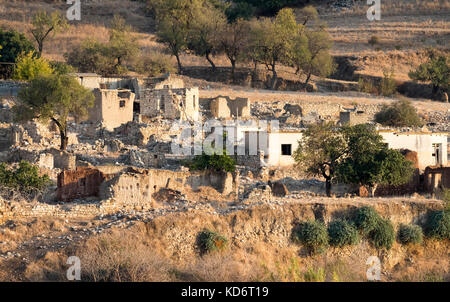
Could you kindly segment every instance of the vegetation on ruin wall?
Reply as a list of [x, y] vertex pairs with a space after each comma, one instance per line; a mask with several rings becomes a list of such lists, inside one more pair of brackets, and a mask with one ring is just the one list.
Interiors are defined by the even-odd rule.
[[25, 161], [21, 161], [17, 167], [8, 167], [6, 163], [0, 163], [0, 185], [9, 188], [17, 189], [23, 191], [27, 193], [31, 193], [37, 190], [39, 191], [42, 190], [52, 183], [47, 175], [40, 176], [38, 167], [31, 164]]
[[234, 172], [236, 169], [236, 165], [235, 160], [226, 154], [221, 154], [219, 155], [215, 153], [210, 155], [204, 153], [201, 155], [195, 156], [192, 161], [188, 163], [190, 170], [210, 170], [220, 172]]

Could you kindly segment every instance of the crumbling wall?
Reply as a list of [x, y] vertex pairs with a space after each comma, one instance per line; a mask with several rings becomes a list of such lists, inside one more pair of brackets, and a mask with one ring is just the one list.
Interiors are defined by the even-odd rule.
[[75, 170], [66, 170], [62, 172], [58, 175], [57, 182], [57, 199], [64, 202], [71, 201], [74, 199], [94, 196], [98, 196], [100, 185], [105, 179], [105, 175], [99, 170], [86, 167], [79, 167]]
[[160, 89], [148, 89], [143, 92], [143, 98], [141, 99], [140, 110], [140, 114], [144, 116], [153, 117], [160, 116], [167, 119], [198, 120], [199, 114], [199, 92], [197, 87], [191, 88], [182, 88], [172, 89], [168, 88]]
[[216, 118], [229, 118], [233, 117], [238, 118], [246, 118], [250, 117], [250, 102], [248, 98], [240, 98], [232, 99], [229, 97], [218, 96], [210, 101], [210, 108], [212, 116]]
[[111, 130], [121, 125], [133, 120], [133, 103], [136, 95], [129, 90], [126, 90], [94, 89], [95, 100], [94, 107], [90, 109], [90, 114], [89, 119], [93, 124], [101, 123], [106, 129]]
[[424, 175], [424, 190], [428, 192], [434, 192], [438, 189], [443, 188], [450, 188], [450, 167], [426, 167]]

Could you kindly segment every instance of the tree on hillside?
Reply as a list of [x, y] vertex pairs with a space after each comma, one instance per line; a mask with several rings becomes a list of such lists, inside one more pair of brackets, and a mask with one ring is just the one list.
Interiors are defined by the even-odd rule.
[[148, 4], [151, 12], [154, 14], [157, 24], [157, 31], [158, 41], [165, 44], [169, 49], [171, 54], [176, 57], [179, 71], [181, 74], [183, 69], [180, 57], [181, 53], [187, 49], [188, 45], [188, 34], [197, 11], [201, 11], [204, 0], [151, 0]]
[[[331, 74], [335, 69], [335, 65], [332, 57], [330, 53], [332, 45], [332, 42], [330, 36], [327, 31], [325, 24], [320, 22], [317, 10], [312, 6], [307, 6], [300, 11], [300, 22], [302, 22], [300, 32], [295, 38], [293, 49], [291, 55], [291, 60], [290, 65], [293, 65], [296, 69], [296, 74], [304, 75], [306, 77], [304, 84], [306, 88], [313, 74], [320, 77], [325, 77]], [[312, 27], [310, 25], [312, 21]]]
[[251, 25], [249, 44], [250, 51], [248, 53], [253, 61], [264, 64], [268, 70], [272, 72], [272, 78], [271, 89], [275, 89], [277, 82], [277, 64], [290, 62], [295, 39], [298, 35], [300, 29], [295, 20], [295, 16], [292, 9], [281, 9], [278, 13], [275, 19], [264, 18], [252, 22]]
[[38, 119], [44, 122], [51, 120], [56, 124], [59, 130], [61, 139], [60, 150], [66, 150], [68, 142], [67, 129], [67, 120], [69, 116], [77, 118], [83, 118], [87, 116], [89, 108], [93, 107], [94, 103], [94, 96], [90, 90], [80, 85], [76, 79], [67, 75], [50, 75], [46, 76], [40, 76], [32, 80], [28, 87], [23, 88], [19, 91], [18, 98], [18, 104], [13, 107], [16, 121], [28, 121], [34, 119]]
[[365, 124], [361, 124], [353, 126], [344, 127], [342, 131], [347, 147], [345, 151], [345, 156], [337, 167], [336, 171], [337, 179], [342, 182], [365, 186], [371, 193], [373, 197], [377, 188], [380, 184], [392, 185], [399, 185], [404, 184], [411, 180], [414, 169], [411, 161], [408, 161], [398, 150], [389, 149], [383, 141], [382, 136], [378, 134], [373, 126]]
[[132, 28], [126, 24], [124, 19], [118, 16], [114, 16], [109, 33], [109, 41], [105, 43], [92, 39], [86, 39], [78, 46], [73, 48], [70, 52], [64, 54], [67, 63], [77, 68], [79, 72], [94, 72], [103, 75], [120, 75], [124, 74], [128, 71], [125, 65], [125, 61], [129, 61], [139, 54], [139, 47], [132, 33]]
[[235, 74], [236, 64], [242, 57], [248, 45], [248, 34], [250, 27], [249, 22], [243, 19], [238, 19], [230, 24], [225, 24], [225, 25], [219, 35], [219, 40], [221, 48], [229, 60], [231, 64], [231, 72], [233, 80], [235, 79]]
[[339, 131], [335, 129], [335, 125], [332, 123], [325, 123], [321, 124], [313, 125], [303, 132], [302, 138], [299, 142], [298, 148], [294, 152], [293, 156], [298, 166], [312, 176], [320, 176], [325, 178], [326, 182], [326, 192], [327, 196], [331, 196], [331, 185], [336, 176], [336, 171], [346, 149], [346, 143], [343, 137]]
[[416, 109], [409, 100], [400, 100], [390, 105], [384, 104], [379, 112], [375, 114], [375, 120], [376, 122], [386, 126], [401, 127], [420, 127], [424, 124], [421, 119], [418, 115]]
[[305, 26], [309, 23], [313, 22], [317, 22], [319, 19], [318, 11], [317, 10], [314, 6], [310, 5], [308, 5], [301, 9], [299, 13], [300, 25], [301, 23], [304, 27]]
[[28, 53], [22, 53], [17, 59], [13, 74], [13, 79], [20, 80], [29, 81], [41, 75], [51, 75], [54, 71], [47, 60], [41, 57], [36, 57], [32, 51]]
[[117, 15], [115, 15], [112, 22], [110, 30], [109, 44], [108, 47], [112, 57], [115, 57], [116, 61], [116, 68], [120, 68], [123, 67], [123, 60], [130, 58], [139, 54], [139, 46], [135, 38], [132, 33], [132, 27], [125, 22], [125, 19]]
[[440, 55], [433, 51], [429, 51], [428, 56], [428, 61], [418, 66], [416, 70], [409, 73], [410, 78], [416, 81], [427, 82], [431, 82], [433, 96], [436, 96], [440, 89], [444, 93], [448, 92], [450, 80], [450, 69], [448, 56]]
[[31, 22], [32, 26], [30, 31], [36, 42], [38, 46], [38, 52], [39, 58], [42, 54], [45, 39], [51, 34], [54, 34], [69, 27], [66, 20], [60, 13], [56, 12], [49, 14], [45, 11], [38, 11], [33, 17]]
[[201, 10], [195, 12], [188, 34], [188, 48], [193, 51], [196, 55], [205, 57], [212, 67], [213, 72], [217, 69], [211, 57], [213, 55], [219, 51], [219, 36], [220, 30], [226, 25], [226, 18], [224, 12], [217, 8], [207, 2], [206, 1]]

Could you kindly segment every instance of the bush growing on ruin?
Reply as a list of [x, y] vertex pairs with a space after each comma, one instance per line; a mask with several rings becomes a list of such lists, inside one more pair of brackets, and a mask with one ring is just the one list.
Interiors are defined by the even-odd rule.
[[201, 253], [204, 254], [216, 251], [223, 251], [227, 245], [228, 241], [226, 237], [216, 232], [207, 229], [199, 233], [197, 240], [197, 243]]
[[398, 239], [400, 243], [405, 244], [421, 244], [423, 241], [423, 232], [421, 227], [417, 225], [403, 225], [403, 224], [399, 227], [398, 234]]
[[23, 122], [38, 119], [43, 122], [53, 121], [58, 126], [61, 141], [60, 150], [66, 150], [68, 142], [67, 129], [67, 121], [70, 116], [80, 119], [87, 117], [89, 108], [93, 107], [95, 98], [92, 92], [88, 89], [82, 86], [75, 78], [68, 75], [61, 75], [54, 74], [46, 76], [40, 76], [30, 81], [29, 86], [23, 88], [19, 91], [17, 105], [12, 108], [15, 116], [15, 120]]
[[60, 75], [72, 73], [76, 71], [73, 66], [66, 64], [68, 63], [56, 61], [52, 61], [51, 60], [50, 65], [53, 70], [55, 74], [59, 74]]
[[428, 237], [442, 240], [445, 239], [450, 239], [450, 210], [443, 210], [441, 211], [435, 211], [430, 214], [427, 220], [426, 229], [426, 234]]
[[16, 65], [14, 69], [13, 75], [13, 79], [20, 80], [29, 81], [41, 75], [43, 76], [52, 74], [54, 71], [50, 64], [46, 59], [37, 57], [35, 55], [32, 51], [28, 53], [23, 53], [17, 57]]
[[355, 212], [353, 220], [356, 226], [360, 231], [363, 235], [367, 235], [373, 230], [374, 230], [378, 222], [381, 218], [380, 216], [373, 207], [369, 206], [364, 206], [359, 208], [355, 211]]
[[45, 188], [51, 184], [50, 178], [46, 175], [40, 176], [38, 167], [31, 164], [25, 161], [21, 161], [17, 168], [11, 168], [6, 165], [6, 163], [0, 163], [0, 185], [11, 188], [18, 189], [27, 193], [30, 193], [37, 190], [39, 191]]
[[299, 224], [294, 231], [293, 235], [295, 241], [298, 241], [303, 244], [308, 251], [313, 254], [321, 253], [325, 251], [328, 245], [328, 241], [329, 239], [327, 229], [324, 223], [317, 221], [307, 221]]
[[189, 166], [191, 170], [211, 170], [219, 172], [234, 172], [236, 169], [236, 165], [235, 160], [226, 154], [221, 154], [219, 155], [215, 153], [211, 155], [204, 153], [201, 155], [195, 156]]
[[411, 101], [402, 99], [397, 101], [393, 104], [389, 105], [384, 104], [380, 111], [375, 114], [375, 120], [376, 122], [386, 126], [401, 127], [420, 127], [424, 124], [419, 116], [418, 116], [416, 108], [412, 105]]
[[353, 225], [348, 222], [344, 220], [337, 220], [332, 222], [328, 226], [328, 231], [329, 241], [330, 245], [337, 247], [341, 247], [349, 245], [356, 245], [359, 243], [360, 239], [357, 229]]
[[379, 219], [374, 227], [369, 234], [369, 239], [373, 246], [377, 249], [383, 249], [390, 250], [395, 240], [395, 232], [392, 223], [388, 220], [383, 219]]

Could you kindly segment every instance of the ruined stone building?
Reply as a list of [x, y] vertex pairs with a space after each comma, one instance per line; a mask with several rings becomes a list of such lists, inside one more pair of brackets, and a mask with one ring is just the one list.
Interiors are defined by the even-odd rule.
[[96, 124], [100, 122], [105, 129], [112, 130], [121, 125], [133, 120], [133, 103], [136, 95], [129, 90], [121, 89], [94, 89], [95, 100], [94, 107], [90, 109], [89, 121]]
[[341, 111], [339, 117], [339, 121], [341, 125], [346, 125], [351, 126], [359, 124], [364, 124], [369, 122], [371, 118], [364, 111], [360, 110], [350, 110], [348, 111]]
[[248, 118], [251, 116], [250, 111], [250, 102], [248, 98], [241, 98], [231, 99], [230, 97], [218, 96], [210, 101], [210, 110], [213, 117], [218, 118]]
[[199, 117], [199, 91], [197, 87], [191, 88], [173, 88], [151, 89], [144, 90], [144, 95], [140, 102], [140, 111], [141, 115], [149, 117], [155, 117], [160, 116], [166, 119], [176, 119], [192, 121], [197, 121]]

